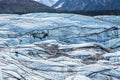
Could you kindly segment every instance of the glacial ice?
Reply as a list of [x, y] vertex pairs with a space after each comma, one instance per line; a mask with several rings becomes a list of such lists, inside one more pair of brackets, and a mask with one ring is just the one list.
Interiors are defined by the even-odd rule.
[[120, 16], [95, 16], [93, 17], [80, 15], [70, 14], [45, 13], [32, 13], [28, 14], [21, 15], [11, 14], [0, 14], [0, 70], [0, 79], [7, 80], [81, 80], [119, 80], [120, 78], [120, 54], [119, 49], [120, 51], [120, 46], [119, 42], [120, 42], [119, 36], [120, 32], [119, 30], [120, 24], [119, 25], [120, 17]]

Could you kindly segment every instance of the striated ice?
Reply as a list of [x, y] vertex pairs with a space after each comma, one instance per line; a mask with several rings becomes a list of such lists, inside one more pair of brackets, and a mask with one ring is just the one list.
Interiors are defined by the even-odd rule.
[[11, 14], [0, 14], [0, 70], [0, 79], [7, 80], [119, 80], [120, 78], [120, 51], [119, 53], [120, 47], [119, 31], [120, 23], [119, 25], [120, 17], [120, 16], [97, 16], [93, 17], [80, 15], [70, 14], [45, 13], [32, 13], [28, 14], [21, 15]]

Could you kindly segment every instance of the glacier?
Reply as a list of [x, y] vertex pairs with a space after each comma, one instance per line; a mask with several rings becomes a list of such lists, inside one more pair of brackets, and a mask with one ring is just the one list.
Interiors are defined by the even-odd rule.
[[0, 14], [0, 54], [0, 80], [80, 80], [78, 79], [87, 80], [119, 80], [120, 78], [120, 51], [119, 53], [120, 47], [120, 43], [119, 45], [120, 40], [119, 36], [120, 32], [119, 29], [120, 25], [119, 20], [120, 22], [120, 16], [110, 16], [106, 15], [102, 16], [87, 16], [72, 14], [66, 14], [60, 13], [62, 14], [54, 13], [30, 13], [28, 14], [21, 15], [13, 14]]

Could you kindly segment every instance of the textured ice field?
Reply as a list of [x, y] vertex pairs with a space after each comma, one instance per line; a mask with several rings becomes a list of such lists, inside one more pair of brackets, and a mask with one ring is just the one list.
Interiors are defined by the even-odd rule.
[[119, 27], [120, 29], [120, 16], [97, 16], [93, 17], [71, 14], [66, 14], [46, 13], [32, 13], [28, 14], [21, 15], [11, 14], [0, 14], [0, 80], [81, 80], [119, 80], [120, 78], [120, 51], [119, 53], [120, 47], [120, 40], [119, 36], [120, 32]]

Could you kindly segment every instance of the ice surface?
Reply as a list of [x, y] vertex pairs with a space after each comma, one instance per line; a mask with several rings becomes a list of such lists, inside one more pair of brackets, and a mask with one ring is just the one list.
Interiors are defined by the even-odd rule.
[[[91, 17], [87, 16], [78, 15], [70, 14], [65, 14], [47, 13], [32, 13], [30, 14], [21, 15], [17, 15], [1, 14], [0, 17], [0, 31], [1, 31], [0, 35], [4, 37], [10, 37], [23, 36], [28, 36], [27, 39], [29, 38], [29, 42], [35, 42], [41, 40], [46, 40], [53, 39], [66, 42], [68, 43], [72, 43], [89, 42], [97, 42], [107, 44], [109, 40], [117, 38], [117, 34], [113, 31], [115, 31], [113, 27], [119, 27], [119, 25], [111, 22], [104, 21], [95, 17], [99, 17], [102, 18], [102, 16]], [[110, 17], [110, 19], [113, 18], [114, 22], [117, 22], [117, 19], [116, 21], [114, 20], [119, 18], [119, 16], [118, 15], [115, 19], [113, 15], [113, 17]], [[45, 36], [45, 33], [47, 33], [47, 36]], [[26, 39], [24, 38], [25, 39], [21, 41], [23, 41]], [[112, 33], [111, 35], [109, 34]], [[107, 18], [109, 18], [108, 16]]]
[[64, 80], [81, 80], [79, 79], [84, 80], [92, 80], [84, 76], [80, 75], [74, 75], [76, 76], [71, 76]]
[[0, 14], [0, 69], [1, 67], [0, 74], [2, 71], [2, 77], [0, 76], [4, 80], [119, 80], [120, 78], [120, 51], [119, 53], [120, 47], [119, 31], [120, 23], [119, 25], [120, 17], [120, 16], [98, 16], [92, 17], [80, 15], [70, 14], [45, 13], [32, 13], [28, 14], [21, 15], [11, 14]]

